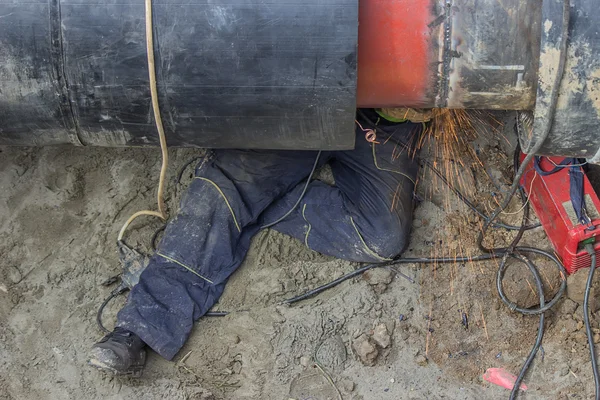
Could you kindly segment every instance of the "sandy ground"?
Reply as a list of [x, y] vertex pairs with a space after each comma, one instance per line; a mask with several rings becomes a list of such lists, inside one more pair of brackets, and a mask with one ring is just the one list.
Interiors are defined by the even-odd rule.
[[[122, 222], [134, 211], [154, 206], [154, 187], [160, 160], [156, 149], [116, 149], [59, 147], [38, 149], [0, 147], [0, 399], [345, 399], [507, 399], [509, 391], [483, 382], [481, 375], [488, 367], [504, 367], [516, 374], [534, 341], [538, 319], [512, 313], [499, 302], [494, 287], [496, 262], [446, 266], [410, 265], [399, 267], [412, 281], [383, 269], [344, 283], [317, 297], [291, 306], [277, 305], [283, 300], [353, 270], [358, 265], [322, 256], [305, 248], [300, 242], [272, 231], [259, 233], [243, 266], [234, 274], [220, 303], [214, 309], [233, 312], [227, 317], [201, 319], [184, 349], [170, 363], [151, 353], [144, 376], [138, 380], [106, 376], [86, 366], [86, 354], [91, 345], [102, 336], [95, 323], [96, 309], [112, 288], [100, 284], [120, 271], [115, 239]], [[567, 299], [548, 315], [543, 357], [539, 354], [526, 381], [529, 387], [523, 399], [590, 398], [593, 388], [585, 337], [581, 322], [581, 307]], [[425, 173], [418, 191], [423, 200], [416, 209], [414, 232], [406, 256], [423, 256], [475, 251], [474, 242], [478, 222]], [[512, 173], [502, 139], [495, 138], [479, 143], [492, 179], [481, 171], [474, 173], [468, 192], [485, 209], [494, 185], [505, 189]], [[175, 182], [178, 169], [202, 151], [173, 149], [167, 201], [172, 214], [189, 179], [188, 169], [180, 183]], [[150, 251], [150, 238], [161, 222], [146, 218], [135, 223], [128, 240], [141, 250]], [[525, 241], [548, 249], [543, 231], [527, 233]], [[123, 296], [108, 306], [103, 320], [111, 327]], [[516, 266], [509, 279], [522, 285], [524, 277]], [[557, 282], [553, 270], [544, 268], [547, 283]], [[529, 293], [513, 289], [519, 299], [526, 299]], [[518, 224], [519, 215], [509, 215], [505, 220]], [[367, 365], [360, 361], [358, 354], [368, 353]], [[504, 234], [494, 234], [494, 242], [506, 239]], [[463, 323], [462, 313], [469, 315], [468, 328]], [[519, 211], [516, 202], [510, 211]]]

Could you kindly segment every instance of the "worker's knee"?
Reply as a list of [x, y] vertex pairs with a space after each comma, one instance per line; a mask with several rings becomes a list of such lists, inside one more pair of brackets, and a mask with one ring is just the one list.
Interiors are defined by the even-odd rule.
[[378, 239], [380, 243], [380, 255], [386, 258], [393, 258], [401, 254], [408, 245], [410, 230], [400, 226], [391, 229], [387, 232], [383, 232]]
[[403, 252], [408, 245], [412, 219], [412, 213], [405, 213], [400, 219], [395, 212], [384, 213], [385, 215], [379, 215], [378, 221], [371, 225], [368, 235], [364, 237], [365, 245], [374, 253], [373, 256], [382, 260], [394, 258]]

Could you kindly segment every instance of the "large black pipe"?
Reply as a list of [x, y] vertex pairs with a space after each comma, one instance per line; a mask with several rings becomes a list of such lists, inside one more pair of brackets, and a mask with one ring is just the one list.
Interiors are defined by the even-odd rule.
[[[234, 147], [288, 149], [352, 149], [357, 69], [358, 0], [218, 0], [153, 0], [155, 48], [160, 103], [169, 146]], [[145, 42], [144, 0], [50, 0], [39, 2], [0, 2], [0, 144], [33, 145], [64, 144], [116, 146], [156, 145], [158, 141], [151, 112]], [[526, 152], [541, 132], [558, 58], [556, 45], [561, 32], [562, 0], [361, 0], [361, 48], [359, 106], [366, 98], [390, 106], [515, 109], [536, 111], [533, 124], [520, 139]], [[541, 152], [547, 154], [583, 157], [600, 163], [600, 31], [596, 0], [571, 0], [568, 61], [551, 133]]]
[[[266, 1], [260, 0], [187, 1], [155, 0], [153, 4], [157, 76], [161, 108], [169, 145], [186, 146], [316, 149], [348, 149], [353, 147], [353, 126], [355, 106], [358, 10], [357, 0]], [[158, 144], [150, 104], [145, 42], [144, 2], [140, 0], [51, 0], [0, 3], [0, 144], [39, 145], [67, 143], [105, 146]]]

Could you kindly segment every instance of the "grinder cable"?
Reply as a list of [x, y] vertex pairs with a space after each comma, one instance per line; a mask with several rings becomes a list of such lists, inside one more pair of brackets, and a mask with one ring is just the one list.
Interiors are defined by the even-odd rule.
[[597, 255], [593, 244], [589, 243], [585, 245], [586, 252], [591, 256], [591, 264], [585, 289], [583, 307], [583, 313], [586, 331], [594, 380], [595, 392], [595, 400], [600, 400], [600, 374], [598, 370], [598, 365], [596, 357], [595, 347], [590, 320], [589, 304], [590, 294], [593, 283], [594, 274], [597, 266]]

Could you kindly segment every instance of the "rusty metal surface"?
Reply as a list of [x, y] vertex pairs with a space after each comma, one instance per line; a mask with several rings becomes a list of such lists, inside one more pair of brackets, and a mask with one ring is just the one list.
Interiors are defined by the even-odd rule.
[[432, 72], [432, 61], [437, 58], [436, 41], [431, 38], [432, 29], [428, 26], [435, 17], [431, 0], [365, 0], [359, 2], [359, 34], [357, 104], [361, 107], [383, 107], [390, 106], [431, 107], [435, 92], [436, 77]]
[[[556, 109], [550, 133], [539, 154], [587, 158], [591, 162], [600, 162], [600, 59], [600, 27], [598, 23], [599, 8], [597, 0], [571, 0], [571, 7], [568, 50], [568, 55], [562, 80]], [[562, 0], [545, 0], [543, 8], [543, 13], [539, 81], [533, 128], [521, 137], [522, 146], [526, 152], [537, 142], [547, 119], [552, 89], [560, 56], [559, 46], [562, 28]]]
[[359, 34], [359, 74], [357, 102], [360, 106], [400, 106], [499, 109], [531, 109], [535, 105], [541, 14], [538, 0], [371, 0], [361, 2]]
[[451, 2], [450, 9], [451, 30], [449, 43], [445, 44], [444, 52], [442, 56], [442, 65], [449, 63], [447, 80], [448, 88], [446, 93], [442, 87], [441, 94], [447, 93], [447, 97], [440, 97], [437, 105], [455, 108], [504, 109], [522, 110], [533, 108], [535, 103], [539, 47], [539, 40], [541, 29], [541, 13], [539, 0], [462, 0]]

